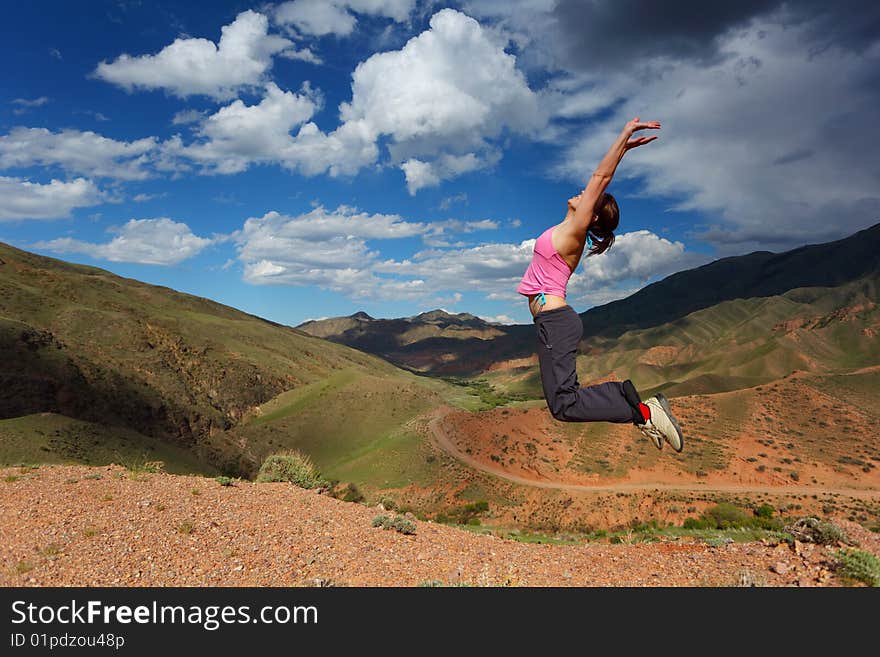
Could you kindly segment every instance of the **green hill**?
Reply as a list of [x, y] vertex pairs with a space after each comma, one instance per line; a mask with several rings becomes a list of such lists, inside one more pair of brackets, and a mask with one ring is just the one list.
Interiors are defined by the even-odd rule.
[[[424, 381], [372, 356], [204, 299], [117, 276], [97, 268], [66, 263], [0, 244], [0, 407], [0, 419], [19, 418], [0, 426], [0, 458], [10, 463], [39, 457], [89, 462], [99, 453], [108, 459], [116, 450], [122, 459], [142, 458], [164, 444], [165, 457], [183, 463], [182, 451], [203, 469], [248, 474], [271, 448], [265, 435], [252, 430], [247, 441], [233, 430], [262, 405], [281, 395], [293, 396], [344, 376], [353, 381], [367, 377], [384, 383], [373, 397], [313, 398], [313, 414], [338, 419], [341, 408], [356, 427], [377, 408], [394, 406], [398, 388], [409, 388], [420, 401], [394, 415], [388, 426], [364, 426], [360, 437], [375, 440], [393, 424], [407, 422], [407, 413], [461, 392], [439, 382]], [[66, 448], [57, 453], [23, 448], [20, 428], [44, 412], [54, 414], [51, 429], [80, 444], [80, 449]], [[127, 437], [128, 450], [99, 445], [89, 448], [89, 441], [105, 442], [115, 429]], [[259, 424], [266, 430], [273, 426], [270, 415]], [[283, 442], [298, 443], [295, 430]], [[33, 420], [35, 428], [49, 421]], [[307, 436], [314, 425], [301, 428]]]

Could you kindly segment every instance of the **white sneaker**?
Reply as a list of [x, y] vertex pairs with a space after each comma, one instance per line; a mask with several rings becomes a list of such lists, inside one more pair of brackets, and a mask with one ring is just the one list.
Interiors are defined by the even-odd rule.
[[672, 413], [668, 400], [661, 392], [643, 402], [650, 408], [651, 417], [645, 424], [637, 425], [644, 435], [650, 438], [657, 448], [661, 449], [664, 440], [670, 444], [675, 451], [681, 452], [683, 448], [683, 435], [679, 424]]

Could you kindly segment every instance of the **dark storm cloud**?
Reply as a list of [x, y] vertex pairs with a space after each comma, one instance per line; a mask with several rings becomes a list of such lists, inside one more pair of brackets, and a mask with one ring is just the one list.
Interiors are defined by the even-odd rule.
[[718, 37], [760, 15], [771, 17], [772, 22], [794, 25], [807, 24], [814, 50], [820, 50], [833, 45], [859, 52], [880, 37], [880, 2], [865, 0], [802, 0], [798, 2], [781, 2], [777, 0], [744, 0], [733, 2], [709, 2], [694, 0], [663, 2], [644, 0], [616, 0], [610, 3], [591, 0], [561, 0], [553, 12], [557, 28], [559, 53], [563, 65], [578, 70], [623, 69], [638, 61], [658, 57], [665, 57], [710, 63], [716, 61], [720, 55], [718, 48]]

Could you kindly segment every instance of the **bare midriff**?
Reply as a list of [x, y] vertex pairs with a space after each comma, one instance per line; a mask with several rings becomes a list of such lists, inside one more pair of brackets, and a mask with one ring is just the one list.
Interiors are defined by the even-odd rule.
[[565, 297], [549, 294], [543, 294], [546, 301], [544, 305], [540, 305], [540, 294], [528, 295], [529, 310], [534, 318], [538, 313], [562, 307], [567, 305]]

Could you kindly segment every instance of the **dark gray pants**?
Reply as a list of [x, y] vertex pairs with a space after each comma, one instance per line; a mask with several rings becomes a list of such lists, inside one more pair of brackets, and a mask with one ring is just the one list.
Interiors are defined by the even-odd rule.
[[538, 353], [543, 390], [548, 407], [553, 417], [560, 421], [577, 422], [602, 421], [618, 423], [640, 423], [644, 421], [638, 407], [640, 400], [631, 382], [609, 382], [587, 387], [579, 387], [576, 369], [576, 358], [578, 344], [583, 334], [582, 320], [571, 306], [566, 306], [538, 313], [534, 319], [538, 340]]

